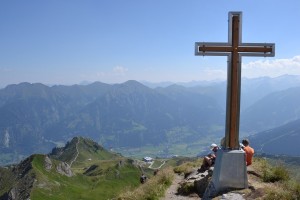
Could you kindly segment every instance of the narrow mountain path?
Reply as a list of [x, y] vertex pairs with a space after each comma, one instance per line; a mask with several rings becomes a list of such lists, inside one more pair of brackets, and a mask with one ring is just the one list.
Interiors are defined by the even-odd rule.
[[76, 160], [79, 154], [78, 146], [80, 139], [78, 136], [78, 140], [75, 146], [77, 153], [75, 157], [70, 163], [70, 167], [72, 167], [73, 162]]
[[159, 200], [198, 200], [201, 198], [196, 194], [192, 196], [185, 196], [179, 195], [177, 194], [177, 190], [179, 186], [179, 183], [184, 180], [184, 177], [177, 174], [175, 174], [175, 176], [171, 186], [168, 188], [165, 194], [165, 197], [164, 197]]

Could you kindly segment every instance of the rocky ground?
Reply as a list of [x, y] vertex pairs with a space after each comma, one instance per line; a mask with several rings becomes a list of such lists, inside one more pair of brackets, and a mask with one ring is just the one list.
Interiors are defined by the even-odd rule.
[[184, 196], [180, 194], [178, 194], [178, 189], [185, 180], [184, 176], [183, 176], [176, 174], [175, 173], [175, 177], [172, 184], [168, 189], [166, 192], [165, 197], [160, 200], [194, 200], [199, 199], [199, 196], [195, 193], [189, 194], [188, 196]]
[[[198, 173], [196, 169], [189, 176], [185, 177], [181, 175], [176, 174], [173, 182], [166, 192], [165, 197], [160, 200], [189, 200], [204, 199], [203, 195], [212, 175], [212, 171], [207, 171], [202, 173]], [[250, 167], [248, 170], [248, 182], [249, 186], [247, 189], [237, 190], [233, 190], [225, 192], [212, 199], [217, 200], [249, 200], [262, 198], [264, 196], [266, 188], [273, 187], [267, 183], [263, 183], [261, 180], [260, 174], [256, 173], [254, 169]], [[189, 185], [188, 184], [193, 186], [194, 189], [190, 189], [190, 193], [183, 189], [185, 185]]]

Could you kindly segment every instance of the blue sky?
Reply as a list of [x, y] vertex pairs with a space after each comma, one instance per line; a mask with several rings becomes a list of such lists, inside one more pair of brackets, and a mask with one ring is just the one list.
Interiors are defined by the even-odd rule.
[[276, 43], [276, 56], [272, 58], [263, 58], [259, 57], [243, 58], [242, 76], [250, 78], [264, 76], [276, 77], [285, 74], [300, 74], [300, 0], [294, 0], [206, 0], [143, 0], [44, 0], [28, 0], [24, 1], [2, 0], [0, 4], [0, 87], [10, 84], [24, 82], [40, 82], [46, 84], [75, 84], [84, 81], [92, 82], [97, 81], [108, 83], [118, 83], [133, 79], [140, 81], [160, 82], [164, 81], [181, 82], [187, 82], [195, 80], [205, 80], [226, 79], [227, 62], [225, 57], [210, 57], [194, 56], [194, 42], [227, 42], [228, 34], [228, 11], [243, 11], [243, 42]]

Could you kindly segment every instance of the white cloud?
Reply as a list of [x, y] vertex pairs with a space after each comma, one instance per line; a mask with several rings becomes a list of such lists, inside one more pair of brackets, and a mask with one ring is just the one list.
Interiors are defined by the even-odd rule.
[[275, 77], [286, 74], [295, 75], [300, 75], [300, 55], [288, 59], [260, 60], [243, 64], [242, 71], [244, 77], [252, 78], [256, 77], [265, 76]]
[[113, 70], [114, 74], [119, 75], [125, 75], [128, 70], [128, 69], [122, 66], [117, 66], [113, 68]]

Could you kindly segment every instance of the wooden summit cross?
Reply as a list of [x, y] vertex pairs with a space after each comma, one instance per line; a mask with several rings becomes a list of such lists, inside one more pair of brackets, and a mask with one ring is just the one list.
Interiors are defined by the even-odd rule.
[[239, 128], [240, 106], [241, 75], [241, 56], [252, 56], [273, 57], [275, 54], [275, 43], [242, 43], [242, 22], [242, 12], [229, 12], [229, 26], [228, 43], [197, 42], [195, 44], [195, 55], [199, 55], [218, 56], [228, 56], [227, 83], [227, 93], [226, 112], [226, 116], [225, 147], [229, 149], [239, 149]]

